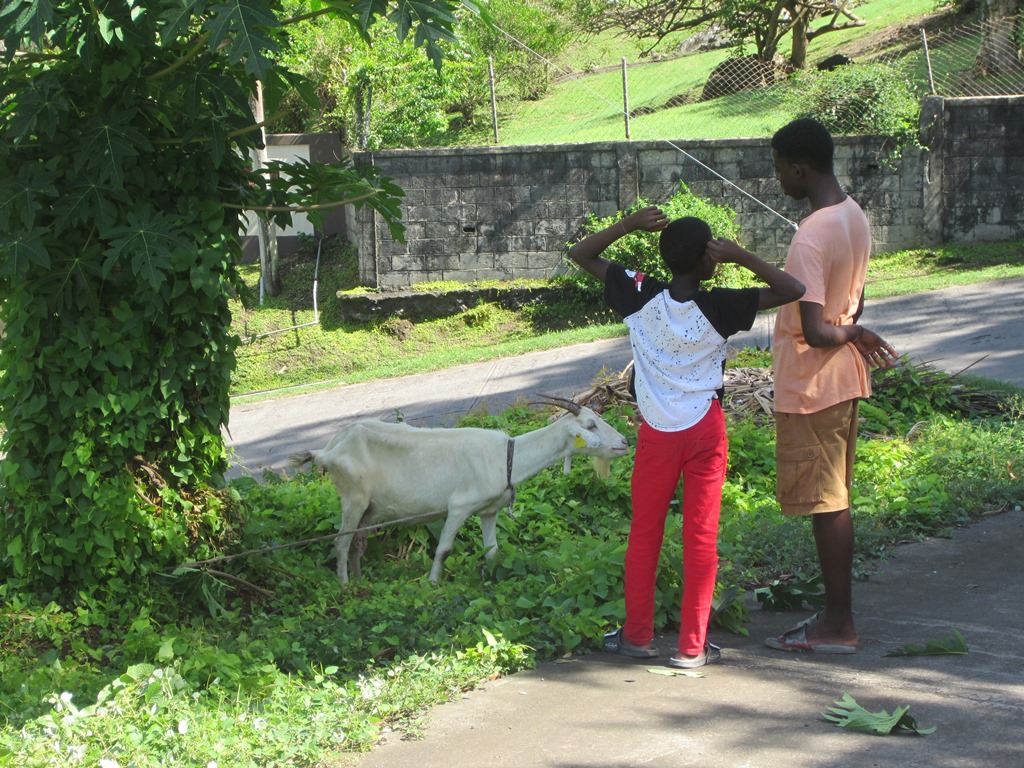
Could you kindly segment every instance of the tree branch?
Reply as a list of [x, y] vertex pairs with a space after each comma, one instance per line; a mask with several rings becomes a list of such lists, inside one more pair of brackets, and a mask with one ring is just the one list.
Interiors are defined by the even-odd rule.
[[181, 57], [167, 67], [152, 74], [146, 77], [147, 81], [154, 81], [174, 72], [196, 56], [208, 40], [210, 36], [210, 32], [206, 32], [198, 38], [193, 46]]
[[232, 203], [221, 203], [225, 208], [248, 211], [276, 213], [297, 213], [334, 208], [343, 205], [359, 203], [375, 196], [379, 192], [375, 190], [359, 196], [332, 202], [298, 206], [263, 206], [243, 205]]

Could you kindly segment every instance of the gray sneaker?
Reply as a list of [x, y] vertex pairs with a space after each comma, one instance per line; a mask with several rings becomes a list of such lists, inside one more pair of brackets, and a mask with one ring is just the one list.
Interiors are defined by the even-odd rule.
[[674, 657], [670, 658], [667, 662], [669, 667], [681, 669], [692, 669], [712, 664], [718, 664], [721, 660], [721, 648], [709, 642], [706, 642], [703, 651], [700, 655], [693, 659]]

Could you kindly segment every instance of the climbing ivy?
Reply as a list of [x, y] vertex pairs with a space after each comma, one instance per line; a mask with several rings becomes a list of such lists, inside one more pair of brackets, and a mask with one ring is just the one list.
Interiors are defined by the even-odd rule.
[[[286, 224], [295, 209], [322, 215], [324, 208], [344, 201], [374, 206], [400, 238], [399, 189], [372, 168], [277, 163], [261, 174], [251, 170], [250, 156], [262, 138], [250, 107], [260, 80], [269, 116], [287, 91], [311, 93], [303, 79], [274, 64], [289, 25], [275, 0], [10, 0], [0, 5], [0, 306], [5, 335], [0, 346], [0, 415], [4, 428], [0, 469], [0, 578], [43, 586], [126, 584], [139, 575], [221, 543], [230, 536], [236, 502], [221, 487], [226, 464], [222, 431], [228, 416], [228, 388], [237, 340], [229, 332], [228, 295], [237, 284], [238, 238], [246, 208]], [[310, 12], [337, 14], [363, 34], [378, 17], [389, 16], [402, 38], [411, 33], [436, 61], [439, 41], [451, 39], [453, 4], [447, 0], [327, 0]]]

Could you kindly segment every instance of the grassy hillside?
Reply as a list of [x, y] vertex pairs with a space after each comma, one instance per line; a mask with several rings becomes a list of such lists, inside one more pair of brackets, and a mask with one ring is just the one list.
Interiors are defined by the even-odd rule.
[[[573, 46], [555, 64], [564, 75], [542, 99], [502, 105], [499, 121], [500, 144], [514, 145], [625, 139], [621, 59], [626, 57], [628, 73], [628, 102], [630, 113], [647, 107], [657, 111], [630, 120], [630, 138], [642, 140], [665, 138], [717, 138], [762, 136], [774, 131], [793, 116], [780, 89], [745, 92], [704, 102], [696, 102], [711, 71], [732, 53], [728, 49], [673, 56], [683, 35], [668, 38], [658, 50], [659, 60], [639, 59], [636, 44], [608, 32]], [[937, 0], [874, 0], [858, 6], [855, 12], [868, 23], [863, 27], [825, 34], [811, 41], [808, 58], [809, 66], [835, 53], [845, 53], [861, 63], [895, 55], [922, 47], [914, 28], [938, 14]], [[926, 74], [922, 67], [912, 72], [923, 86]], [[671, 99], [688, 102], [672, 108], [662, 108]]]

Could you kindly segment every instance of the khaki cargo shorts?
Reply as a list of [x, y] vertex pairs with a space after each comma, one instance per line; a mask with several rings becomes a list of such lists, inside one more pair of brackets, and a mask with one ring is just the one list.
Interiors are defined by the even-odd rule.
[[850, 507], [850, 492], [857, 436], [858, 400], [848, 400], [812, 414], [776, 413], [777, 498], [783, 515], [802, 515], [840, 511]]

